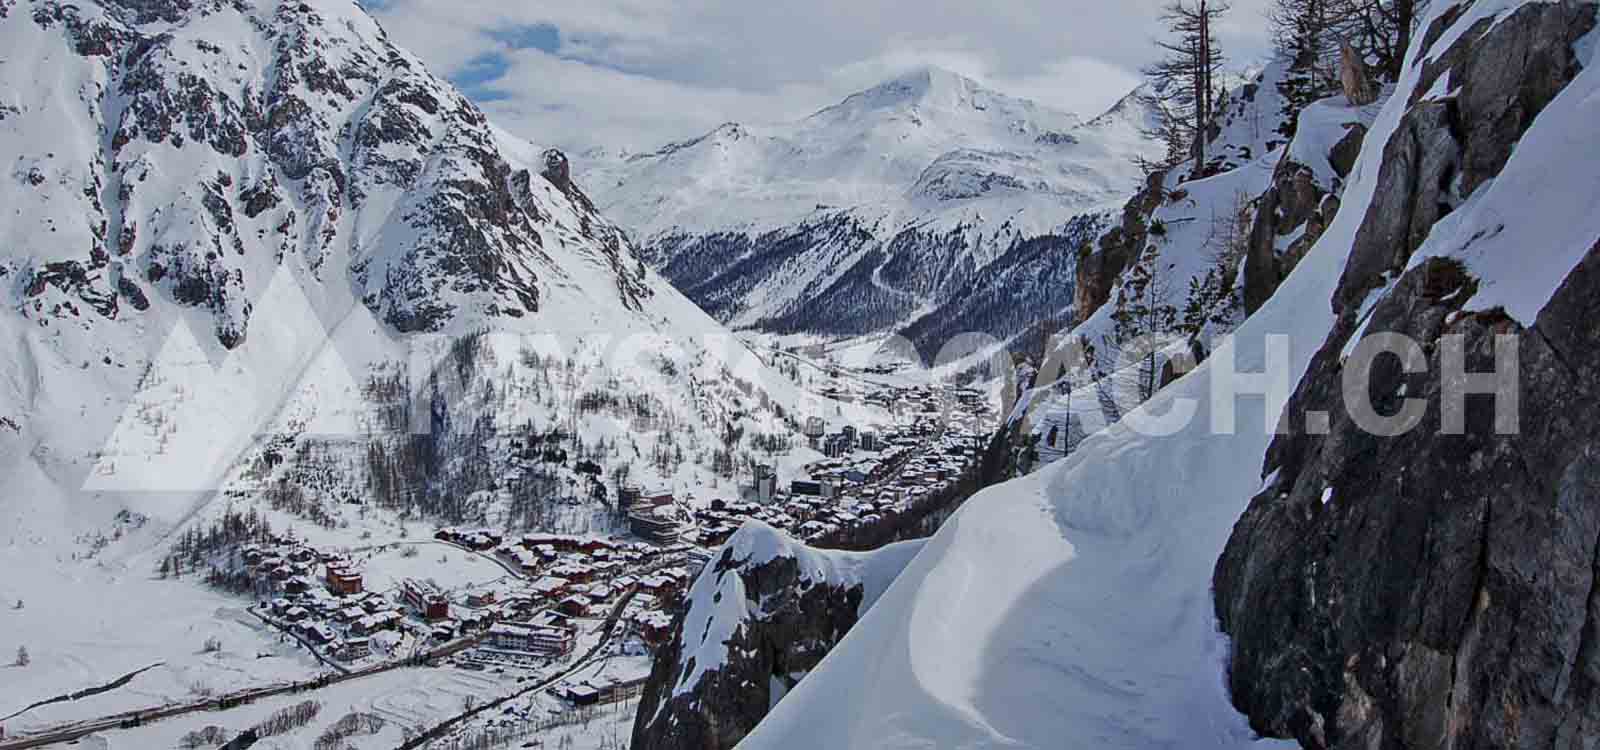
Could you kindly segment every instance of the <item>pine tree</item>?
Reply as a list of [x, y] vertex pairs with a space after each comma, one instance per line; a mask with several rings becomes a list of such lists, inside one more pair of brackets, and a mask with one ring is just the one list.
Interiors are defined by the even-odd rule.
[[28, 667], [31, 663], [31, 657], [25, 646], [19, 646], [17, 649], [14, 665], [18, 667]]
[[1136, 394], [1140, 402], [1150, 399], [1160, 386], [1160, 354], [1166, 338], [1178, 328], [1179, 312], [1173, 303], [1165, 269], [1159, 268], [1161, 254], [1158, 246], [1151, 244], [1129, 270], [1118, 293], [1112, 315], [1114, 325], [1107, 348], [1116, 355], [1112, 368], [1131, 362], [1137, 362], [1135, 374]]
[[1206, 160], [1206, 150], [1220, 92], [1216, 79], [1225, 59], [1215, 33], [1215, 22], [1231, 9], [1226, 0], [1169, 0], [1162, 12], [1161, 19], [1168, 29], [1169, 38], [1156, 42], [1164, 57], [1143, 71], [1149, 80], [1159, 124], [1153, 134], [1167, 144], [1169, 165], [1191, 157], [1196, 161], [1196, 173], [1203, 173]]
[[1284, 119], [1279, 131], [1286, 138], [1293, 138], [1299, 112], [1311, 103], [1329, 95], [1337, 88], [1340, 44], [1334, 31], [1333, 4], [1339, 0], [1275, 0], [1275, 5], [1269, 12], [1276, 52], [1287, 66], [1285, 78], [1279, 85], [1279, 90], [1285, 101]]
[[1378, 72], [1387, 81], [1398, 81], [1402, 72], [1404, 58], [1421, 17], [1428, 7], [1430, 0], [1330, 0], [1332, 7], [1333, 31], [1371, 61]]

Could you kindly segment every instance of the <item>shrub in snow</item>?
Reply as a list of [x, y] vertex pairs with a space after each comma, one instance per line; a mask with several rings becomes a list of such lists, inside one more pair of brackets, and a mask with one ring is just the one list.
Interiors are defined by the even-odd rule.
[[315, 701], [306, 701], [302, 703], [277, 711], [251, 730], [259, 738], [265, 738], [290, 732], [305, 726], [315, 720], [322, 707], [322, 703]]
[[220, 746], [228, 740], [226, 729], [220, 726], [210, 725], [198, 730], [188, 732], [180, 739], [178, 745], [183, 750], [196, 750], [200, 748], [211, 748]]

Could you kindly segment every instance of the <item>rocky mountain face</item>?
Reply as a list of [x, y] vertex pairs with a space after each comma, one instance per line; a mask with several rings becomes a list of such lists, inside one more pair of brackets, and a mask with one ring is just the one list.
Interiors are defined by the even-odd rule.
[[635, 747], [694, 750], [733, 748], [812, 669], [853, 626], [922, 546], [920, 542], [900, 542], [867, 554], [814, 550], [759, 522], [749, 522], [728, 541], [690, 588], [688, 606], [675, 624], [673, 640], [659, 650], [638, 709], [632, 742]]
[[[1337, 217], [1342, 193], [1378, 107], [1352, 106], [1342, 94], [1294, 104], [1282, 93], [1294, 73], [1280, 60], [1239, 84], [1224, 97], [1207, 164], [1188, 161], [1150, 174], [1114, 220], [1101, 223], [1076, 252], [1071, 316], [1053, 331], [1062, 338], [1027, 351], [1046, 353], [1006, 432], [1004, 444], [994, 445], [994, 464], [1001, 473], [1027, 472], [1065, 457], [1088, 435], [1114, 423], [1147, 395], [1127, 385], [1142, 375], [1119, 359], [1120, 337], [1130, 332], [1184, 338], [1183, 354], [1202, 361], [1216, 338], [1230, 332], [1266, 302]], [[1142, 305], [1170, 316], [1170, 323], [1119, 324], [1119, 311]], [[1169, 351], [1153, 379], [1163, 388], [1179, 375]], [[1092, 362], [1078, 362], [1070, 352], [1072, 343], [1081, 343]], [[1148, 279], [1144, 293], [1136, 293], [1137, 279]]]
[[[1292, 73], [1280, 62], [1237, 86], [1225, 96], [1209, 151], [1214, 155], [1204, 166], [1187, 162], [1170, 171], [1151, 174], [1123, 208], [1118, 222], [1079, 253], [1076, 270], [1075, 322], [1086, 322], [1113, 299], [1124, 274], [1149, 244], [1166, 242], [1163, 233], [1172, 223], [1197, 220], [1180, 209], [1193, 200], [1185, 183], [1203, 184], [1220, 179], [1246, 182], [1235, 189], [1234, 225], [1227, 230], [1237, 245], [1227, 263], [1237, 275], [1239, 303], [1247, 315], [1259, 308], [1330, 224], [1339, 207], [1337, 197], [1360, 151], [1370, 113], [1326, 101], [1309, 103], [1304, 109], [1292, 108], [1281, 90]], [[1264, 163], [1273, 166], [1269, 181], [1263, 185], [1255, 174]], [[1181, 249], [1215, 253], [1216, 247]], [[1302, 124], [1314, 130], [1296, 137]], [[1188, 279], [1176, 279], [1173, 285], [1181, 288]]]
[[[857, 94], [798, 122], [762, 127], [727, 124], [700, 138], [623, 159], [599, 159], [584, 166], [600, 207], [636, 235], [649, 262], [717, 318], [729, 326], [770, 332], [852, 336], [903, 329], [924, 350], [938, 350], [937, 321], [958, 318], [971, 330], [1007, 339], [1035, 321], [1059, 316], [1072, 304], [1071, 270], [1087, 217], [1106, 212], [1138, 181], [1132, 158], [1153, 148], [1145, 133], [1148, 114], [1136, 96], [1089, 122], [996, 92], [948, 71], [923, 68]], [[970, 293], [1004, 277], [1030, 300], [1019, 320], [1018, 306], [976, 301]], [[1068, 252], [1039, 253], [1044, 245]]]
[[[1600, 295], [1600, 232], [1581, 198], [1574, 209], [1564, 195], [1594, 181], [1592, 154], [1570, 151], [1595, 112], [1594, 36], [1599, 8], [1594, 2], [1450, 2], [1421, 34], [1400, 92], [1408, 108], [1384, 151], [1377, 186], [1332, 301], [1338, 320], [1293, 396], [1288, 414], [1334, 414], [1326, 431], [1304, 427], [1274, 440], [1266, 461], [1267, 480], [1236, 527], [1215, 572], [1215, 601], [1223, 629], [1233, 638], [1229, 680], [1234, 702], [1259, 732], [1317, 748], [1587, 748], [1600, 727], [1600, 436], [1595, 429], [1600, 364], [1594, 320]], [[1383, 417], [1413, 409], [1420, 426], [1399, 436], [1382, 436], [1358, 423], [1342, 383], [1362, 342], [1392, 332], [1421, 343], [1410, 362], [1380, 357], [1364, 394]], [[1467, 396], [1458, 410], [1447, 394], [1467, 382], [1443, 372], [1493, 373], [1512, 344], [1521, 360], [1499, 396]], [[1547, 203], [1566, 214], [1517, 221]], [[1520, 407], [1520, 419], [1499, 420], [1510, 400]]]
[[[244, 339], [263, 270], [295, 254], [319, 280], [351, 283], [360, 301], [400, 332], [440, 330], [463, 313], [490, 319], [537, 313], [544, 277], [561, 274], [544, 248], [554, 223], [543, 188], [507, 161], [485, 116], [461, 95], [432, 77], [358, 11], [309, 5], [174, 1], [75, 5], [41, 2], [15, 10], [10, 36], [42, 53], [59, 38], [74, 58], [64, 64], [81, 76], [72, 120], [91, 131], [88, 150], [50, 150], [54, 111], [25, 102], [6, 127], [24, 162], [19, 205], [49, 200], [54, 210], [11, 224], [23, 237], [49, 230], [51, 242], [28, 245], [39, 257], [5, 259], [24, 279], [25, 314], [41, 319], [72, 317], [74, 307], [111, 320], [158, 294], [210, 314], [218, 341], [231, 350]], [[557, 198], [581, 224], [564, 228], [604, 253], [626, 252], [619, 235], [587, 203]], [[639, 292], [636, 267], [622, 285]]]

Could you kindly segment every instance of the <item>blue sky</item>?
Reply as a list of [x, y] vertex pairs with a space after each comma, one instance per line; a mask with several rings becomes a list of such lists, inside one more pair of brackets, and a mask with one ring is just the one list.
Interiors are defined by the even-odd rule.
[[492, 46], [447, 73], [451, 80], [467, 94], [480, 103], [485, 103], [510, 100], [515, 97], [515, 82], [505, 78], [512, 68], [511, 55], [518, 51], [529, 50], [549, 55], [559, 55], [561, 46], [561, 34], [556, 26], [545, 22], [505, 29], [486, 30], [486, 35]]
[[[363, 0], [395, 38], [481, 103], [498, 124], [532, 141], [580, 151], [593, 146], [640, 151], [699, 134], [727, 120], [754, 123], [796, 119], [913, 67], [932, 64], [954, 70], [1002, 91], [1087, 116], [1100, 112], [1138, 83], [1136, 71], [1150, 59], [1158, 32], [1159, 0], [918, 0], [807, 0], [521, 0]], [[1222, 37], [1234, 63], [1241, 67], [1258, 61], [1267, 53], [1262, 12], [1268, 0], [1238, 0]]]

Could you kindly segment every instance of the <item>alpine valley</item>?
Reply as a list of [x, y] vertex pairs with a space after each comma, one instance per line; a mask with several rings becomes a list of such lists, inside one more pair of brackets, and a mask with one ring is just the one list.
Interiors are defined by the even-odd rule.
[[[562, 153], [563, 133], [512, 132], [458, 64], [483, 44], [636, 77], [630, 33], [701, 25], [725, 4], [602, 0], [530, 13], [570, 12], [552, 40], [462, 11], [480, 37], [402, 48], [395, 36], [423, 0], [0, 0], [0, 655], [0, 748], [285, 750], [899, 750], [1081, 747], [1114, 750], [1593, 750], [1600, 735], [1600, 404], [1600, 0], [1272, 0], [1257, 4], [1170, 0], [1162, 27], [1117, 30], [1151, 44], [1148, 83], [1086, 120], [923, 64], [793, 123], [729, 125], [646, 154]], [[1267, 57], [1195, 65], [1244, 31]], [[494, 82], [508, 98], [572, 83], [516, 73]], [[740, 46], [708, 34], [667, 45], [739, 59]], [[1066, 0], [1049, 12], [1119, 14], [1136, 4]], [[928, 369], [898, 359], [935, 360], [958, 340], [958, 366]], [[568, 29], [610, 14], [616, 38]]]

